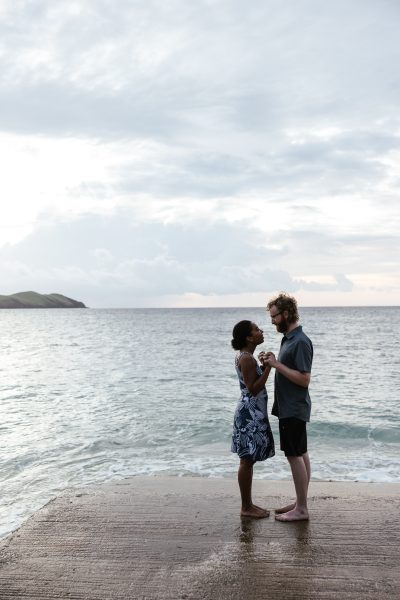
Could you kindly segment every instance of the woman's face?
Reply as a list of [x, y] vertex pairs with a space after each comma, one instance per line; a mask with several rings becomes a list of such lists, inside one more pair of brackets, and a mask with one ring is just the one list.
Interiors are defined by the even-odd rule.
[[255, 323], [252, 323], [251, 328], [251, 337], [253, 342], [257, 345], [262, 344], [264, 341], [263, 330], [258, 327]]

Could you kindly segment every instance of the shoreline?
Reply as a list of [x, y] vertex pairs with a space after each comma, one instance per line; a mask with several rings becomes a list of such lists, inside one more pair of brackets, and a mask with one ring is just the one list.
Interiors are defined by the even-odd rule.
[[[399, 507], [400, 483], [326, 482], [311, 482], [309, 497], [310, 522], [279, 523], [272, 516], [262, 520], [241, 519], [238, 485], [235, 479], [161, 476], [138, 476], [123, 480], [69, 490], [52, 500], [0, 543], [0, 584], [3, 600], [40, 600], [71, 597], [77, 600], [160, 598], [165, 599], [239, 600], [243, 598], [287, 600], [330, 599], [387, 600], [400, 596], [400, 575], [398, 571]], [[293, 482], [255, 479], [253, 485], [255, 501], [272, 510], [293, 497]]]

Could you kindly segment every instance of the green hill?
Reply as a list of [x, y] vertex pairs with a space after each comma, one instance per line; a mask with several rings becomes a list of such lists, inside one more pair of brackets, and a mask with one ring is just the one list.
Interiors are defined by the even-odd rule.
[[84, 303], [80, 302], [59, 294], [41, 294], [31, 291], [27, 291], [9, 295], [0, 295], [0, 309], [3, 308], [86, 308]]

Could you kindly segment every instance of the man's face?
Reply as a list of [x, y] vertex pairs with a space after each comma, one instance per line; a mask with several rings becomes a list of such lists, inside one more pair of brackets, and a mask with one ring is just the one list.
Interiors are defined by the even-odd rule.
[[288, 329], [289, 323], [287, 319], [288, 315], [287, 311], [279, 311], [277, 307], [274, 304], [270, 309], [270, 315], [272, 324], [275, 325], [277, 331], [281, 333], [285, 333]]

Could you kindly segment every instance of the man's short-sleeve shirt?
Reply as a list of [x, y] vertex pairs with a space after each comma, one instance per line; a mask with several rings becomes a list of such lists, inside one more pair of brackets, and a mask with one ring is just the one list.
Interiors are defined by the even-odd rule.
[[[281, 418], [295, 417], [304, 421], [309, 421], [311, 412], [311, 400], [309, 394], [308, 389], [292, 382], [276, 370], [275, 373], [275, 380], [274, 405], [271, 413]], [[304, 333], [300, 325], [283, 336], [280, 351], [278, 357], [278, 361], [290, 368], [302, 372], [311, 373], [313, 354], [313, 346], [311, 341]]]

